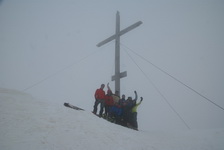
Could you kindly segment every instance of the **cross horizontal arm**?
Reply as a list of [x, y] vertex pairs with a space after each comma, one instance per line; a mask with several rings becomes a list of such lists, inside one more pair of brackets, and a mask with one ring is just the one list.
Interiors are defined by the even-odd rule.
[[115, 39], [116, 35], [114, 35], [101, 42], [97, 44], [97, 47], [99, 47]]
[[[125, 72], [121, 72], [119, 75], [119, 78], [122, 78], [127, 76], [127, 71], [123, 71]], [[115, 76], [114, 74], [111, 78], [111, 81], [114, 81], [116, 77]]]
[[[142, 24], [142, 21], [139, 21], [130, 26], [124, 29], [119, 32], [119, 36], [123, 35], [124, 34], [137, 27]], [[114, 34], [114, 35], [97, 44], [97, 47], [99, 47], [115, 39], [116, 38], [116, 34]]]

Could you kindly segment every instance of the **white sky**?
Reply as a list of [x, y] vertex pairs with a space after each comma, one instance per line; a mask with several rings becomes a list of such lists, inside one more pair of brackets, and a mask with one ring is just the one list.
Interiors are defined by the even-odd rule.
[[[130, 96], [134, 96], [134, 89], [144, 98], [144, 102], [139, 108], [139, 127], [146, 129], [186, 129], [186, 127], [154, 87], [150, 81], [154, 83], [166, 99], [181, 116], [191, 128], [215, 128], [224, 127], [224, 111], [188, 89], [131, 52], [132, 51], [143, 57], [224, 108], [224, 29], [224, 0], [169, 0], [122, 0], [105, 1], [101, 0], [37, 0], [0, 0], [0, 87], [21, 90], [43, 99], [53, 101], [61, 104], [66, 101], [76, 104], [90, 111], [94, 102], [93, 94], [100, 84], [109, 82], [113, 90], [115, 83], [109, 80], [114, 73], [114, 41], [99, 48], [95, 45], [115, 33], [115, 20], [116, 12], [120, 11], [121, 21], [121, 30], [138, 21], [143, 21], [142, 25], [127, 33], [121, 37], [121, 71], [127, 71], [128, 77], [121, 79], [121, 93]], [[144, 73], [142, 73], [125, 51], [129, 53]]]

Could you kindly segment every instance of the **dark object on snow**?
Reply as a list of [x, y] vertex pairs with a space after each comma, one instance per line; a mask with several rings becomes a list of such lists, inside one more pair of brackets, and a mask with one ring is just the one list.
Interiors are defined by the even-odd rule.
[[64, 106], [77, 110], [85, 110], [83, 109], [78, 107], [70, 104], [68, 103], [64, 103]]

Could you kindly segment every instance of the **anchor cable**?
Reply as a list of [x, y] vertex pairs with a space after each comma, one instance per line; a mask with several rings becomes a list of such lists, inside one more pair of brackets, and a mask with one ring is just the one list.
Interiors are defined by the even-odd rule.
[[161, 96], [173, 111], [185, 125], [189, 130], [191, 128], [189, 126], [183, 118], [182, 116], [181, 118], [181, 116], [174, 108], [168, 101], [167, 99], [158, 88], [154, 83], [146, 74], [140, 67], [133, 58], [134, 57], [130, 57], [132, 56], [125, 50], [125, 51], [130, 58], [135, 64], [138, 68], [149, 81], [153, 86], [156, 90]]
[[38, 85], [51, 78], [62, 72], [63, 72], [68, 69], [74, 66], [75, 65], [79, 64], [80, 63], [96, 53], [100, 52], [101, 51], [97, 51], [97, 50], [93, 52], [77, 61], [72, 63], [61, 69], [46, 77], [41, 80], [40, 80], [37, 82], [23, 89], [23, 91], [26, 91]]
[[181, 81], [165, 71], [148, 60], [134, 51], [123, 44], [121, 43], [122, 45], [133, 53], [138, 56], [142, 59], [144, 60], [159, 70], [173, 79], [189, 89], [190, 90], [192, 91], [203, 98], [204, 99], [206, 100], [217, 107], [223, 110], [224, 112], [224, 108], [211, 100], [194, 89]]

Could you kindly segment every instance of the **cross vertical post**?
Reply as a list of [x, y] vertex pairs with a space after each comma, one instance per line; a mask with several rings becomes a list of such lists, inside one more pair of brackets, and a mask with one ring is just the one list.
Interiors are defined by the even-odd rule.
[[106, 39], [96, 45], [99, 47], [113, 40], [115, 40], [115, 75], [111, 77], [112, 81], [115, 81], [115, 91], [118, 91], [120, 95], [120, 78], [125, 77], [127, 76], [127, 72], [121, 72], [120, 74], [120, 36], [126, 33], [142, 24], [141, 20], [128, 27], [120, 31], [120, 18], [119, 11], [117, 11], [116, 18], [116, 27], [115, 34]]
[[119, 34], [120, 30], [120, 17], [119, 12], [117, 12], [116, 17], [116, 32], [115, 36], [116, 34], [115, 45], [116, 45], [115, 48], [115, 91], [119, 91], [120, 94], [120, 38]]

